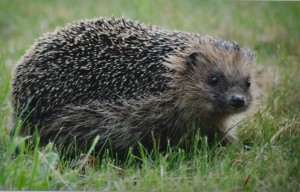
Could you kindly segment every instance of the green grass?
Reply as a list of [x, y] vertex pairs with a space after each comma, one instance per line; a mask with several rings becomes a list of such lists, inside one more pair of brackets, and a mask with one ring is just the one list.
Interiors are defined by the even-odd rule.
[[[69, 0], [63, 1], [11, 0], [9, 1], [0, 1], [0, 190], [86, 190], [157, 191], [240, 191], [244, 190], [253, 191], [298, 191], [300, 187], [300, 45], [300, 2], [249, 2], [205, 1], [200, 3], [196, 1], [119, 1], [115, 0], [105, 1], [89, 1]], [[232, 146], [209, 149], [204, 141], [201, 148], [188, 153], [177, 149], [171, 150], [165, 155], [157, 154], [151, 159], [143, 156], [142, 163], [135, 162], [133, 158], [121, 167], [113, 160], [105, 159], [94, 166], [86, 166], [83, 160], [73, 162], [60, 160], [55, 151], [50, 145], [43, 149], [33, 146], [33, 151], [24, 145], [24, 139], [9, 139], [9, 130], [13, 125], [9, 120], [11, 109], [9, 102], [9, 87], [11, 76], [11, 72], [18, 60], [40, 35], [72, 21], [80, 19], [112, 15], [116, 17], [124, 17], [173, 29], [177, 29], [211, 35], [237, 41], [241, 44], [255, 49], [258, 55], [257, 66], [260, 72], [257, 76], [257, 80], [260, 102], [259, 109], [255, 109], [254, 114], [243, 121], [240, 125], [240, 141]], [[236, 150], [242, 147], [245, 142], [251, 146], [251, 151]], [[22, 153], [14, 157], [14, 150], [18, 144]]]

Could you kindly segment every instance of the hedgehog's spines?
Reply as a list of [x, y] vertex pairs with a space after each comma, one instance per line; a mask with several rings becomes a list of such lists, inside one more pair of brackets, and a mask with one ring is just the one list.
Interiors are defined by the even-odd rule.
[[[45, 143], [51, 140], [66, 147], [75, 135], [78, 141], [90, 140], [97, 135], [102, 135], [99, 145], [105, 143], [108, 138], [118, 154], [140, 142], [150, 149], [152, 144], [152, 133], [162, 144], [169, 139], [176, 145], [183, 136], [191, 137], [193, 132], [192, 125], [199, 127], [206, 133], [224, 132], [225, 128], [224, 121], [230, 115], [245, 110], [251, 102], [250, 89], [245, 87], [245, 83], [251, 76], [251, 65], [254, 61], [255, 56], [251, 50], [241, 47], [236, 43], [206, 36], [178, 31], [173, 31], [153, 25], [148, 25], [123, 18], [117, 19], [98, 18], [100, 19], [83, 20], [58, 28], [54, 32], [46, 34], [37, 40], [21, 59], [16, 68], [12, 83], [12, 92], [15, 106], [20, 101], [20, 111], [22, 111], [30, 98], [34, 98], [29, 105], [29, 111], [35, 110], [24, 123], [33, 127], [38, 123], [41, 139]], [[239, 94], [244, 96], [244, 105], [239, 109], [235, 109], [229, 104], [233, 94]], [[208, 83], [212, 76], [218, 78], [219, 85], [213, 87]]]

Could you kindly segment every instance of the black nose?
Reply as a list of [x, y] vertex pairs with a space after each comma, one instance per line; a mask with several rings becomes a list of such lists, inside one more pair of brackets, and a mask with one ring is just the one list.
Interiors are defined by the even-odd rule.
[[230, 101], [230, 105], [235, 108], [240, 108], [245, 106], [245, 101], [243, 96], [241, 95], [233, 95], [235, 96], [231, 96]]

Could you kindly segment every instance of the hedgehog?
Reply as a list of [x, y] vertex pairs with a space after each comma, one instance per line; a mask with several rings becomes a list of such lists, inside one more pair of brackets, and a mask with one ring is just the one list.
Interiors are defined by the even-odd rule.
[[[49, 142], [68, 150], [85, 152], [91, 146], [95, 138], [99, 138], [94, 150], [100, 153], [109, 149], [112, 154], [116, 154], [120, 158], [125, 157], [129, 150], [138, 153], [140, 144], [150, 152], [155, 146], [161, 151], [165, 151], [167, 146], [178, 146], [184, 140], [192, 142], [197, 131], [209, 141], [223, 140], [230, 144], [238, 138], [229, 132], [225, 122], [233, 115], [247, 110], [252, 102], [251, 79], [253, 66], [255, 62], [255, 52], [248, 48], [240, 47], [236, 42], [228, 41], [198, 34], [171, 30], [126, 19], [106, 18], [98, 18], [75, 22], [39, 38], [20, 60], [15, 69], [11, 86], [15, 116], [22, 121], [21, 135], [32, 135], [37, 131], [40, 138], [40, 145], [45, 145]], [[187, 148], [194, 148], [190, 142]]]

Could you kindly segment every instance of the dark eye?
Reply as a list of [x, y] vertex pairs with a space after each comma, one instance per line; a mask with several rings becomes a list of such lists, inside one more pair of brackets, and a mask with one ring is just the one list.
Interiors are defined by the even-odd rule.
[[248, 88], [252, 85], [251, 84], [250, 80], [248, 80], [246, 81], [246, 85]]
[[209, 82], [211, 86], [216, 86], [217, 85], [219, 81], [219, 77], [216, 75], [212, 75], [210, 78]]

